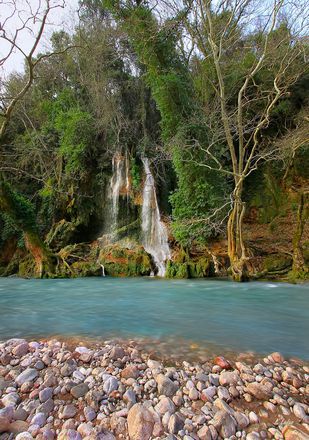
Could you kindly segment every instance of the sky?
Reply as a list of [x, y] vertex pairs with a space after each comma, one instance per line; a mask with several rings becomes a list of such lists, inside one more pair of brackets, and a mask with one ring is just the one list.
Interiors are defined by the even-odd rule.
[[[35, 15], [41, 17], [46, 4], [46, 0], [0, 0], [0, 58], [2, 58], [9, 52], [10, 44], [3, 39], [3, 28], [5, 31], [6, 35], [12, 38], [16, 30], [21, 27], [23, 22], [27, 20], [27, 28], [20, 31], [18, 35], [17, 42], [20, 48], [27, 54], [28, 54], [33, 44], [35, 35], [39, 27], [39, 20], [35, 20], [31, 18]], [[78, 0], [50, 0], [50, 4], [55, 8], [50, 12], [43, 36], [36, 52], [42, 52], [49, 49], [49, 40], [53, 32], [59, 30], [63, 29], [71, 34], [77, 22], [77, 18]], [[0, 72], [1, 80], [3, 80], [11, 73], [15, 71], [20, 72], [23, 70], [24, 62], [24, 57], [20, 51], [15, 50], [10, 56], [0, 67]], [[35, 13], [39, 10], [39, 14]]]

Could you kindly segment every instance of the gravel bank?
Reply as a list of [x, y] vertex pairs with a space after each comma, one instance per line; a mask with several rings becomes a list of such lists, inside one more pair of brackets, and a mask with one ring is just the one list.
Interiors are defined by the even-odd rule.
[[308, 405], [309, 385], [309, 367], [298, 360], [286, 361], [278, 352], [258, 361], [231, 361], [219, 356], [204, 363], [172, 362], [156, 360], [136, 347], [134, 342], [120, 345], [115, 342], [108, 341], [99, 346], [77, 346], [54, 340], [41, 342], [12, 339], [0, 344], [0, 439], [37, 440], [93, 440], [131, 439], [136, 440], [160, 439], [173, 440], [179, 439], [190, 440], [243, 439], [251, 440], [266, 439], [309, 440], [309, 409]]

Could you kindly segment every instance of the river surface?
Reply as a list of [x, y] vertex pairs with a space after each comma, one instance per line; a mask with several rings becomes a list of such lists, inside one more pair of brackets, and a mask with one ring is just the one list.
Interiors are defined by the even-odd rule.
[[57, 335], [66, 338], [93, 338], [98, 341], [113, 337], [123, 339], [134, 338], [147, 341], [155, 346], [163, 345], [167, 351], [181, 352], [188, 348], [194, 350], [200, 355], [207, 350], [220, 354], [228, 350], [239, 352], [253, 351], [259, 354], [264, 354], [279, 351], [286, 356], [309, 360], [309, 309], [308, 304], [309, 292], [308, 285], [297, 285], [263, 282], [237, 283], [219, 280], [167, 280], [151, 278], [99, 278], [91, 278], [44, 280], [28, 280], [16, 278], [0, 278], [0, 340], [14, 337], [43, 338]]

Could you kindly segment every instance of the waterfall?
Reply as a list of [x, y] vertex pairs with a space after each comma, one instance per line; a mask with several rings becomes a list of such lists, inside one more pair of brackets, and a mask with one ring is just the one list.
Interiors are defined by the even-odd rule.
[[168, 237], [167, 230], [164, 224], [161, 220], [157, 199], [154, 179], [150, 170], [148, 158], [143, 158], [143, 162], [145, 173], [145, 180], [143, 192], [142, 219], [142, 243], [145, 249], [152, 257], [158, 269], [158, 276], [164, 277], [166, 268], [165, 267], [165, 261], [171, 258], [168, 242]]
[[102, 276], [105, 277], [105, 268], [103, 264], [100, 264], [100, 265], [102, 269]]
[[118, 224], [119, 200], [119, 195], [126, 195], [128, 201], [130, 193], [129, 164], [128, 158], [124, 156], [119, 152], [116, 152], [113, 157], [112, 162], [112, 170], [113, 172], [110, 183], [109, 199], [111, 200], [111, 215], [109, 232], [112, 233], [117, 230]]

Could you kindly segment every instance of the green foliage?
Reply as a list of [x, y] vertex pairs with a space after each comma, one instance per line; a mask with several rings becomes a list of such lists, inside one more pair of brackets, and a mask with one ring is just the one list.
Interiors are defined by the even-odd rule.
[[31, 231], [32, 230], [36, 230], [36, 222], [35, 213], [32, 205], [30, 201], [23, 196], [12, 189], [11, 185], [7, 182], [0, 180], [0, 207], [18, 228]]
[[66, 163], [65, 167], [67, 172], [72, 173], [80, 172], [84, 171], [86, 157], [92, 145], [94, 128], [92, 117], [89, 113], [82, 111], [78, 108], [72, 108], [65, 112], [60, 112], [55, 119], [55, 128], [58, 130], [60, 139], [60, 145], [59, 149], [60, 153], [64, 158]]
[[134, 191], [135, 190], [136, 191], [140, 189], [141, 183], [142, 178], [141, 171], [139, 164], [137, 163], [135, 158], [132, 158], [130, 162], [130, 169], [132, 181], [132, 186]]

